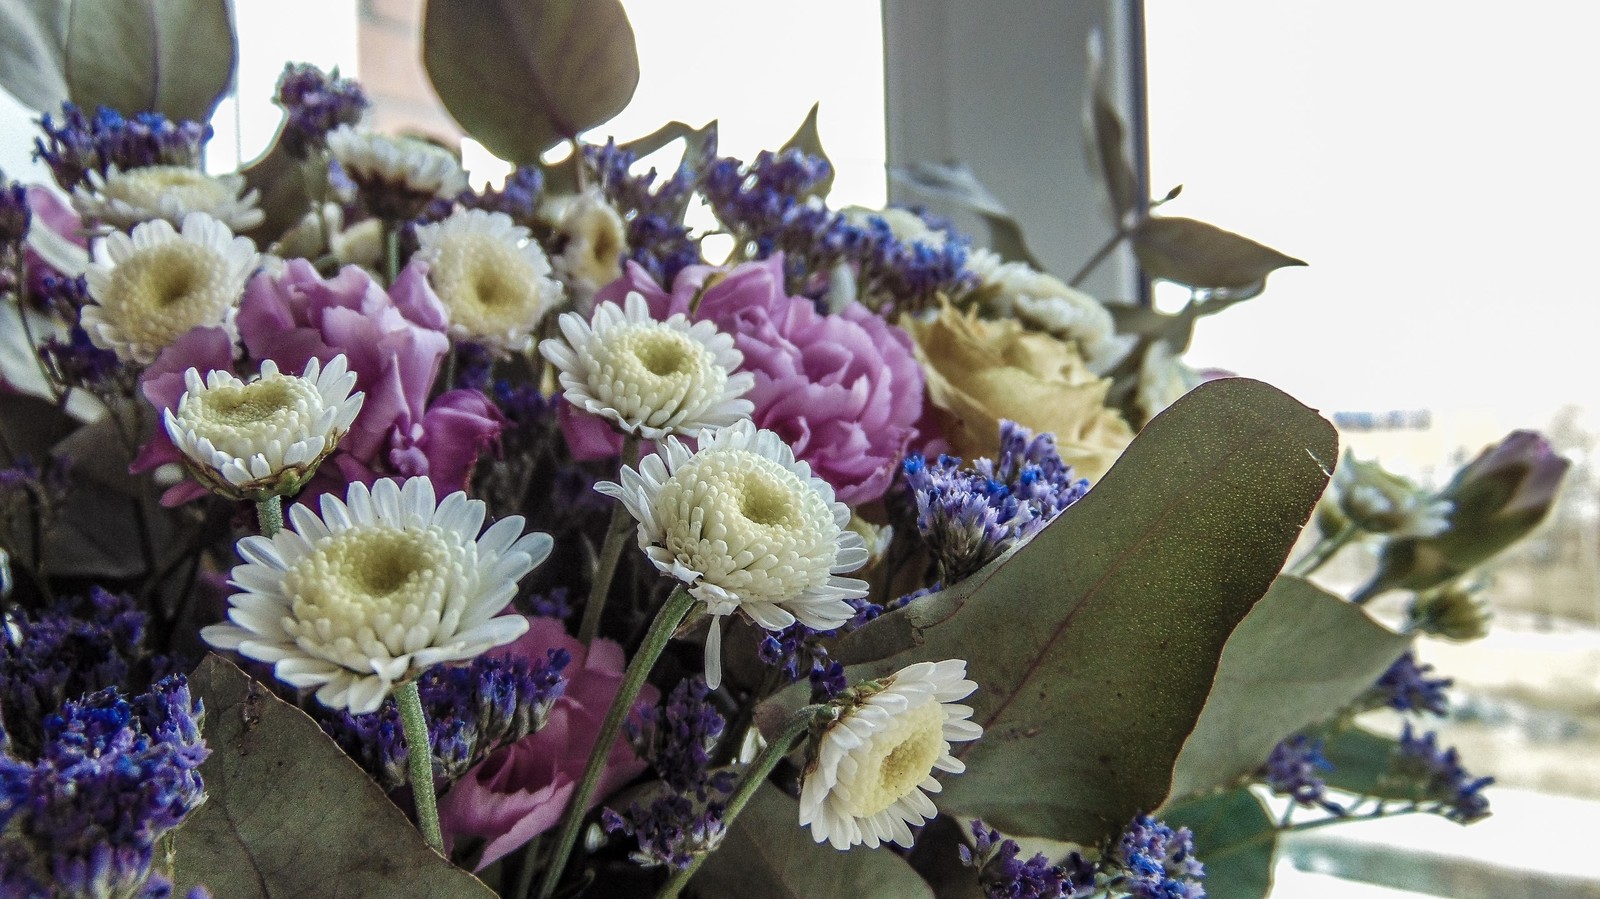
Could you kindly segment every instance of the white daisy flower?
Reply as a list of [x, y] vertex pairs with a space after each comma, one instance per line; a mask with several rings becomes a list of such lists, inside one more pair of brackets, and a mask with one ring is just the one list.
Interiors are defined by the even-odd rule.
[[609, 301], [597, 307], [590, 323], [577, 313], [563, 313], [558, 322], [565, 340], [553, 338], [540, 342], [539, 351], [557, 367], [566, 400], [579, 408], [613, 422], [622, 430], [656, 442], [671, 434], [688, 435], [704, 428], [730, 425], [752, 414], [754, 405], [742, 396], [755, 385], [752, 372], [733, 373], [744, 360], [731, 335], [719, 332], [711, 321], [692, 322], [679, 313], [663, 321], [655, 321], [643, 296], [635, 291], [626, 296], [624, 309]]
[[659, 570], [683, 582], [714, 618], [706, 644], [706, 680], [714, 689], [720, 682], [721, 618], [740, 611], [762, 628], [776, 631], [798, 622], [822, 631], [842, 626], [855, 612], [847, 600], [867, 595], [867, 582], [837, 575], [860, 568], [869, 557], [861, 536], [847, 527], [852, 513], [834, 498], [833, 488], [815, 476], [776, 433], [758, 429], [747, 419], [726, 428], [701, 430], [693, 453], [674, 437], [668, 437], [660, 452], [644, 457], [637, 470], [623, 466], [619, 483], [598, 482], [596, 490], [620, 500], [639, 523], [638, 543]]
[[479, 536], [487, 506], [457, 491], [436, 505], [432, 482], [419, 476], [401, 486], [391, 479], [380, 479], [372, 489], [352, 483], [345, 503], [329, 494], [322, 496], [320, 517], [301, 503], [289, 509], [290, 525], [271, 538], [257, 535], [241, 539], [238, 550], [246, 562], [232, 569], [231, 583], [243, 591], [230, 597], [229, 622], [204, 628], [200, 634], [210, 645], [274, 665], [276, 677], [298, 688], [318, 687], [317, 698], [326, 706], [359, 714], [376, 711], [396, 685], [439, 663], [468, 660], [519, 637], [528, 629], [527, 618], [514, 614], [495, 617], [513, 599], [519, 580], [547, 557], [553, 541], [544, 533], [524, 534], [521, 516], [504, 517]]
[[216, 218], [235, 231], [247, 230], [261, 224], [265, 216], [257, 207], [258, 191], [245, 192], [245, 179], [237, 174], [211, 176], [188, 166], [150, 166], [121, 171], [112, 165], [103, 177], [98, 171], [89, 170], [86, 184], [78, 185], [73, 195], [73, 204], [81, 216], [124, 229], [144, 221], [161, 219], [178, 226], [190, 212], [203, 212]]
[[561, 287], [551, 276], [550, 262], [527, 228], [517, 226], [507, 214], [476, 209], [459, 209], [441, 222], [417, 227], [418, 257], [429, 265], [429, 280], [450, 314], [452, 334], [508, 350], [526, 350], [532, 332], [548, 309], [561, 300]]
[[1361, 461], [1348, 452], [1337, 468], [1333, 480], [1341, 510], [1363, 531], [1402, 537], [1429, 538], [1447, 531], [1454, 506], [1452, 501], [1437, 498], [1405, 478], [1387, 471], [1375, 461]]
[[621, 276], [623, 260], [628, 251], [626, 226], [621, 216], [597, 190], [591, 190], [572, 197], [559, 207], [554, 229], [561, 242], [562, 250], [553, 263], [573, 292], [581, 310], [586, 311], [596, 290]]
[[951, 754], [951, 743], [978, 739], [983, 729], [971, 720], [972, 708], [954, 703], [976, 691], [977, 684], [966, 679], [966, 662], [955, 659], [913, 664], [878, 683], [859, 704], [847, 708], [841, 717], [823, 727], [805, 771], [800, 800], [799, 823], [810, 827], [813, 839], [843, 850], [859, 843], [875, 848], [883, 841], [909, 848], [914, 841], [908, 825], [920, 825], [939, 813], [928, 794], [942, 791], [934, 772], [962, 773], [966, 765]]
[[164, 219], [138, 224], [130, 233], [114, 232], [95, 242], [86, 275], [89, 293], [94, 302], [84, 307], [79, 321], [96, 347], [114, 351], [121, 360], [149, 364], [161, 350], [195, 327], [222, 327], [237, 341], [234, 321], [240, 296], [259, 259], [254, 244], [246, 237], [235, 237], [229, 227], [208, 214], [193, 211], [184, 217], [181, 235]]
[[419, 139], [393, 137], [344, 125], [328, 134], [326, 141], [331, 156], [360, 189], [363, 200], [372, 214], [393, 221], [412, 217], [429, 201], [436, 198], [452, 199], [468, 187], [467, 176], [459, 161], [448, 150]]
[[203, 381], [196, 367], [185, 372], [186, 391], [176, 410], [164, 410], [164, 424], [174, 444], [184, 454], [195, 477], [213, 491], [235, 499], [255, 499], [298, 492], [324, 458], [334, 450], [363, 406], [364, 393], [351, 394], [357, 375], [349, 370], [345, 355], [336, 356], [325, 369], [313, 357], [302, 376], [282, 375], [272, 360], [262, 361], [260, 377], [247, 383], [225, 371], [211, 371]]

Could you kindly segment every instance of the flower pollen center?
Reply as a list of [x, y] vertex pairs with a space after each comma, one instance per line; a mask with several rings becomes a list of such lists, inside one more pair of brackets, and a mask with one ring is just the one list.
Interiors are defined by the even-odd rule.
[[915, 790], [932, 772], [934, 763], [947, 751], [947, 744], [943, 737], [944, 711], [939, 702], [930, 700], [893, 718], [888, 726], [874, 735], [868, 744], [856, 753], [859, 763], [852, 771], [842, 770], [837, 795], [843, 800], [845, 813], [859, 817], [870, 817], [882, 812]]
[[513, 332], [525, 332], [542, 314], [544, 301], [539, 292], [540, 273], [518, 248], [487, 234], [458, 234], [440, 242], [437, 259], [430, 268], [430, 279], [440, 297], [450, 309], [452, 322], [475, 335], [492, 336]]
[[236, 426], [252, 424], [278, 417], [294, 408], [297, 403], [305, 399], [302, 393], [294, 390], [290, 379], [280, 377], [263, 380], [237, 387], [222, 387], [211, 392], [210, 403], [213, 419], [220, 423]]
[[686, 337], [674, 331], [653, 330], [639, 335], [633, 347], [635, 355], [641, 365], [650, 373], [662, 377], [691, 374], [697, 366], [699, 347]]
[[201, 246], [184, 241], [174, 241], [142, 250], [118, 265], [113, 273], [110, 295], [101, 301], [107, 313], [132, 341], [166, 346], [194, 327], [209, 326], [222, 320], [235, 299], [231, 289], [225, 289], [228, 280], [225, 263], [221, 256]]
[[772, 527], [793, 527], [798, 524], [798, 510], [792, 500], [791, 486], [774, 477], [769, 471], [753, 470], [746, 473], [739, 505], [740, 512], [754, 524]]
[[229, 200], [231, 196], [221, 183], [197, 170], [182, 166], [151, 166], [120, 173], [108, 181], [104, 194], [140, 207], [156, 208], [163, 197], [172, 197], [188, 208], [205, 207]]

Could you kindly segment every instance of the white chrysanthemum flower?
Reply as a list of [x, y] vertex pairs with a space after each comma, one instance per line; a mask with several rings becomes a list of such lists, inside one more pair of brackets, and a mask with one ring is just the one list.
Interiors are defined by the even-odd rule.
[[741, 611], [762, 628], [776, 631], [799, 621], [813, 630], [838, 628], [855, 614], [848, 600], [866, 595], [867, 582], [837, 575], [859, 569], [869, 557], [860, 535], [848, 529], [851, 513], [826, 482], [812, 475], [808, 463], [796, 460], [791, 448], [773, 431], [758, 430], [748, 418], [726, 428], [701, 430], [693, 453], [674, 437], [668, 437], [660, 451], [642, 458], [638, 470], [623, 466], [619, 483], [600, 482], [595, 489], [620, 500], [639, 523], [638, 543], [659, 570], [683, 582], [714, 618], [706, 645], [706, 679], [713, 688], [720, 683], [721, 617]]
[[149, 364], [161, 350], [195, 327], [222, 327], [237, 341], [234, 321], [239, 300], [259, 258], [252, 240], [235, 236], [227, 226], [208, 214], [195, 212], [184, 217], [181, 234], [163, 219], [138, 224], [130, 234], [114, 232], [95, 242], [86, 276], [89, 293], [94, 302], [83, 307], [80, 322], [95, 346], [114, 351], [121, 360]]
[[375, 712], [396, 685], [442, 662], [465, 661], [522, 636], [528, 625], [524, 615], [497, 615], [513, 599], [519, 580], [547, 557], [553, 541], [544, 533], [524, 534], [521, 516], [504, 517], [479, 536], [487, 506], [456, 491], [437, 504], [430, 480], [418, 476], [401, 486], [391, 479], [380, 479], [372, 489], [353, 482], [345, 503], [328, 493], [321, 498], [321, 517], [299, 503], [289, 509], [290, 526], [273, 537], [249, 536], [238, 543], [245, 563], [232, 569], [231, 582], [243, 591], [230, 597], [229, 623], [208, 626], [200, 633], [210, 645], [274, 665], [276, 677], [298, 688], [318, 687], [317, 698], [326, 706], [359, 714]]
[[571, 288], [580, 310], [584, 311], [597, 289], [621, 276], [623, 260], [628, 251], [626, 227], [621, 216], [597, 190], [591, 190], [567, 199], [560, 207], [555, 222], [555, 231], [562, 242], [562, 252], [554, 260], [555, 267]]
[[410, 217], [427, 202], [436, 198], [452, 199], [468, 187], [467, 175], [455, 156], [443, 148], [422, 140], [389, 136], [344, 125], [327, 134], [327, 145], [331, 156], [358, 186], [370, 211], [381, 218], [396, 220]]
[[951, 754], [951, 743], [978, 739], [983, 729], [971, 720], [972, 708], [954, 703], [969, 696], [978, 686], [966, 678], [965, 660], [914, 663], [879, 683], [880, 688], [823, 728], [806, 768], [800, 798], [799, 823], [810, 827], [813, 839], [843, 850], [860, 843], [875, 848], [884, 841], [909, 848], [914, 841], [908, 825], [919, 825], [939, 814], [928, 794], [942, 791], [934, 772], [962, 773], [966, 766]]
[[734, 373], [744, 359], [730, 335], [721, 332], [709, 321], [692, 322], [678, 313], [663, 321], [655, 321], [643, 296], [634, 291], [625, 298], [625, 309], [607, 301], [595, 309], [591, 323], [578, 313], [564, 313], [558, 320], [564, 339], [550, 338], [539, 343], [540, 353], [559, 369], [559, 379], [568, 403], [613, 422], [622, 430], [656, 442], [670, 434], [689, 435], [703, 428], [725, 426], [752, 415], [754, 405], [742, 396], [755, 385], [752, 372]]
[[526, 350], [532, 332], [547, 310], [561, 300], [561, 285], [552, 278], [550, 262], [527, 228], [518, 226], [504, 213], [473, 209], [459, 209], [443, 221], [415, 228], [419, 245], [418, 258], [429, 264], [429, 281], [449, 312], [453, 335], [510, 350]]
[[195, 367], [185, 373], [186, 391], [175, 412], [169, 408], [164, 415], [165, 427], [175, 446], [184, 454], [195, 477], [213, 491], [241, 500], [296, 493], [326, 456], [334, 450], [363, 406], [364, 393], [351, 394], [357, 375], [348, 370], [346, 357], [340, 354], [323, 369], [314, 357], [301, 377], [281, 374], [273, 360], [262, 361], [260, 377], [247, 383], [225, 371], [212, 371], [203, 379]]
[[1361, 461], [1348, 452], [1337, 468], [1333, 479], [1340, 508], [1363, 531], [1403, 537], [1427, 538], [1436, 536], [1448, 530], [1454, 505], [1451, 501], [1437, 498], [1405, 478], [1387, 471], [1375, 461]]
[[1109, 310], [1094, 297], [1020, 261], [1006, 262], [996, 253], [982, 248], [970, 252], [967, 268], [977, 276], [979, 282], [975, 292], [988, 309], [998, 315], [1015, 317], [1026, 325], [1064, 339], [1076, 340], [1091, 371], [1097, 374], [1106, 374], [1131, 351], [1138, 338], [1134, 335], [1117, 335], [1114, 320]]
[[202, 212], [212, 216], [236, 231], [254, 228], [264, 220], [264, 214], [257, 208], [258, 192], [252, 189], [246, 194], [244, 178], [237, 174], [212, 176], [188, 166], [150, 166], [121, 171], [112, 165], [103, 177], [98, 171], [89, 170], [86, 182], [73, 192], [73, 204], [81, 216], [125, 229], [144, 221], [162, 219], [176, 226], [191, 212]]

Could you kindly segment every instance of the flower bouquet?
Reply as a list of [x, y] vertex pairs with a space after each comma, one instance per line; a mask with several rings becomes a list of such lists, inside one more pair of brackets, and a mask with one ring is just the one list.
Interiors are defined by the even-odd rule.
[[[615, 1], [427, 7], [422, 60], [460, 126], [516, 168], [499, 187], [474, 190], [450, 148], [365, 128], [360, 85], [308, 66], [289, 66], [277, 87], [284, 123], [271, 150], [236, 174], [202, 169], [209, 116], [232, 78], [234, 35], [226, 3], [176, 0], [137, 7], [54, 4], [4, 9], [0, 83], [40, 112], [37, 149], [56, 185], [9, 185], [0, 200], [5, 332], [0, 530], [5, 634], [0, 646], [0, 893], [25, 897], [292, 896], [1265, 896], [1282, 834], [1357, 818], [1422, 812], [1470, 823], [1488, 813], [1485, 785], [1420, 725], [1373, 726], [1369, 711], [1443, 714], [1446, 684], [1408, 652], [1417, 633], [1470, 640], [1487, 624], [1474, 572], [1544, 517], [1566, 466], [1536, 434], [1512, 434], [1434, 493], [1339, 452], [1331, 424], [1267, 384], [1191, 371], [1179, 361], [1196, 320], [1259, 293], [1270, 271], [1299, 261], [1213, 225], [1155, 214], [1135, 189], [1115, 112], [1096, 91], [1087, 104], [1118, 230], [1150, 275], [1190, 286], [1193, 300], [1175, 315], [1096, 299], [1040, 269], [1010, 226], [986, 250], [925, 210], [830, 208], [831, 168], [811, 120], [782, 148], [747, 162], [718, 155], [715, 128], [672, 124], [630, 143], [580, 141], [625, 106], [639, 77], [630, 26]], [[1364, 539], [1382, 547], [1371, 583], [1345, 599], [1308, 579], [1338, 549]], [[981, 205], [981, 188], [956, 170], [917, 172], [952, 202]], [[665, 179], [636, 163], [676, 141], [682, 161]], [[1312, 513], [1322, 536], [1283, 568]], [[702, 250], [713, 233], [733, 248], [724, 259]]]

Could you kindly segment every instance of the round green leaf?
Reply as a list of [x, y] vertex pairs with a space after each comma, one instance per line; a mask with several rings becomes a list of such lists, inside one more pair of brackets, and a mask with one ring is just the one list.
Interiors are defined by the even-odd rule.
[[1247, 789], [1241, 788], [1174, 806], [1162, 816], [1173, 827], [1188, 827], [1194, 834], [1195, 855], [1205, 866], [1206, 875], [1203, 884], [1208, 899], [1264, 899], [1271, 891], [1277, 834], [1274, 822], [1259, 800]]
[[1150, 217], [1141, 222], [1134, 231], [1132, 237], [1137, 258], [1150, 277], [1166, 279], [1194, 288], [1233, 289], [1252, 295], [1270, 273], [1282, 267], [1302, 266], [1306, 263], [1243, 236], [1194, 219], [1178, 217]]
[[491, 0], [470, 4], [436, 0], [428, 3], [424, 14], [423, 61], [434, 87], [449, 112], [466, 131], [497, 156], [519, 164], [537, 163], [541, 153], [559, 140], [572, 138], [611, 119], [630, 102], [640, 77], [634, 33], [619, 0]]

